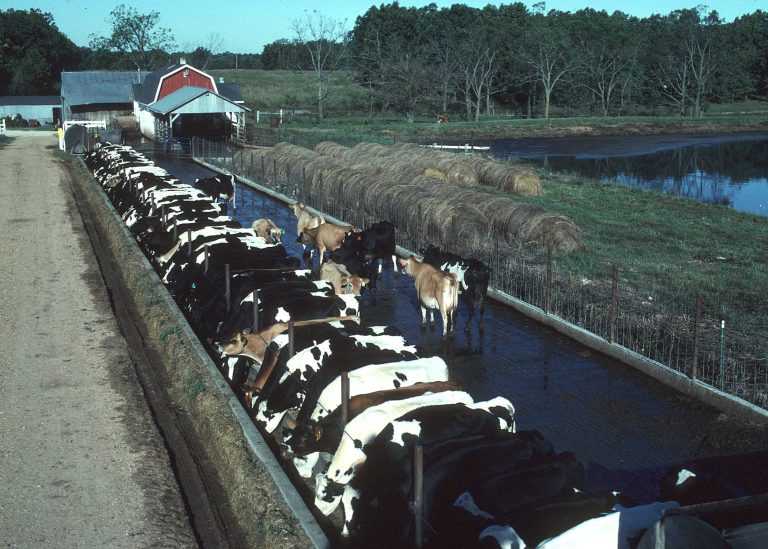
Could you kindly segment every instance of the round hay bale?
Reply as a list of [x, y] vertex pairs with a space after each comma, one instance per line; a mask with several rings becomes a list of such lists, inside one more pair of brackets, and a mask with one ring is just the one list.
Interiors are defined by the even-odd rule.
[[317, 153], [321, 155], [328, 156], [341, 159], [346, 152], [350, 150], [349, 148], [334, 142], [325, 141], [317, 144], [313, 150]]
[[446, 174], [448, 183], [463, 187], [477, 187], [479, 184], [478, 178], [476, 172], [471, 167], [464, 163], [457, 161], [453, 161], [448, 167]]
[[424, 175], [438, 179], [441, 181], [446, 182], [448, 181], [448, 177], [446, 173], [434, 168], [426, 168], [424, 171]]

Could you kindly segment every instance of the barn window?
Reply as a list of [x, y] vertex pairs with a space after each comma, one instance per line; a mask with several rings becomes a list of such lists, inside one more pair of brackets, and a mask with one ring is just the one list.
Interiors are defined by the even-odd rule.
[[185, 69], [183, 73], [183, 76], [186, 78], [190, 77], [189, 76], [189, 70], [187, 69]]

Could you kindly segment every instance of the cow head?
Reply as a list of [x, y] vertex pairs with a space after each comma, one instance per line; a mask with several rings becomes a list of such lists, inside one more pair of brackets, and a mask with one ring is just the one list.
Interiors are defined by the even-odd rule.
[[295, 202], [292, 206], [289, 207], [290, 210], [294, 212], [294, 213], [298, 218], [301, 213], [301, 212], [305, 210], [305, 206], [303, 203], [299, 202]]
[[303, 230], [297, 239], [296, 243], [307, 244], [311, 244], [313, 243], [313, 239], [309, 232], [307, 230]]
[[323, 436], [323, 427], [315, 421], [311, 421], [308, 423], [298, 424], [293, 420], [288, 420], [283, 430], [283, 443], [287, 445], [292, 453], [297, 456], [304, 456], [317, 451], [317, 444]]
[[220, 351], [225, 354], [231, 356], [242, 354], [246, 349], [248, 341], [244, 333], [239, 332], [230, 338], [216, 343]]
[[281, 242], [281, 238], [285, 231], [284, 229], [278, 228], [273, 228], [268, 231], [268, 237], [266, 240], [271, 244], [277, 244]]

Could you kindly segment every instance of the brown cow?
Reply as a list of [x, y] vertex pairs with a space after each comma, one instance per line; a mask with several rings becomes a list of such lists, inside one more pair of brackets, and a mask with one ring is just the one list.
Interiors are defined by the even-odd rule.
[[262, 218], [254, 221], [251, 227], [257, 236], [264, 238], [268, 244], [279, 244], [281, 240], [281, 237], [284, 232], [284, 229], [278, 228], [271, 219]]
[[351, 275], [345, 267], [336, 263], [330, 259], [321, 265], [319, 272], [320, 279], [329, 281], [333, 284], [336, 295], [347, 294], [351, 294], [357, 296], [361, 296], [362, 287], [370, 282], [369, 278], [364, 278], [357, 275]]
[[[297, 218], [297, 232], [298, 238], [297, 242], [300, 241], [303, 230], [317, 227], [325, 222], [324, 218], [320, 216], [316, 216], [307, 211], [305, 205], [299, 202], [295, 202], [291, 208]], [[304, 250], [306, 254], [306, 244], [304, 244]]]
[[[288, 330], [290, 324], [286, 322], [281, 322], [273, 325], [265, 329], [258, 332], [239, 332], [230, 339], [222, 342], [218, 344], [220, 351], [229, 356], [235, 356], [240, 355], [247, 356], [255, 360], [260, 364], [263, 362], [267, 346], [271, 343], [274, 338]], [[328, 322], [334, 322], [339, 321], [352, 320], [359, 324], [360, 320], [358, 316], [343, 316], [341, 317], [331, 317], [319, 319], [295, 321], [293, 325], [297, 327]]]
[[[443, 335], [447, 338], [454, 330], [454, 317], [458, 302], [458, 293], [459, 287], [456, 275], [443, 272], [428, 264], [419, 261], [412, 255], [407, 259], [400, 259], [400, 263], [406, 273], [415, 278], [415, 285], [418, 299], [420, 303], [422, 316], [422, 326], [426, 327], [428, 323], [428, 309], [438, 309], [441, 315], [443, 323]], [[434, 325], [434, 312], [431, 319]]]
[[359, 229], [349, 226], [342, 226], [331, 223], [325, 222], [313, 228], [304, 229], [299, 236], [299, 241], [303, 244], [310, 244], [317, 247], [320, 263], [322, 263], [326, 251], [332, 252], [341, 246], [347, 234], [351, 232], [359, 232]]

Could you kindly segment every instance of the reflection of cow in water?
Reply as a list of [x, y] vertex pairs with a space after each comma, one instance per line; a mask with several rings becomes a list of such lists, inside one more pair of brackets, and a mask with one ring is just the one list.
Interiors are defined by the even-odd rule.
[[437, 123], [448, 122], [449, 120], [449, 116], [446, 114], [440, 114], [438, 115], [437, 116]]

